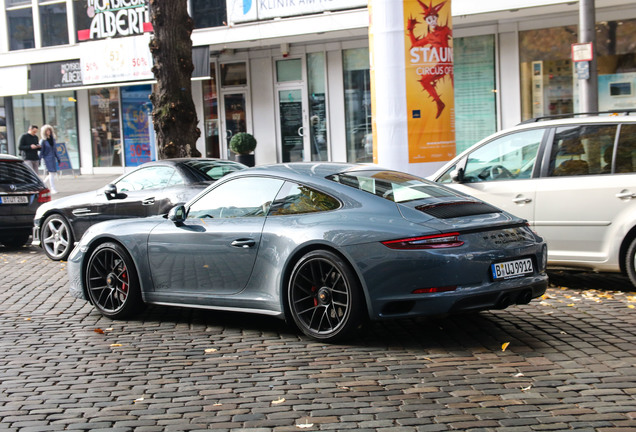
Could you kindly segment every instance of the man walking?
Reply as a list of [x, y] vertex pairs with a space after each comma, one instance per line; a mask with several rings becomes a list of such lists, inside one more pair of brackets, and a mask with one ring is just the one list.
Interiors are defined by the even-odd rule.
[[41, 147], [37, 136], [38, 126], [34, 125], [31, 125], [26, 133], [21, 136], [19, 140], [19, 149], [22, 153], [25, 160], [30, 167], [37, 173], [39, 168], [39, 155], [38, 153]]

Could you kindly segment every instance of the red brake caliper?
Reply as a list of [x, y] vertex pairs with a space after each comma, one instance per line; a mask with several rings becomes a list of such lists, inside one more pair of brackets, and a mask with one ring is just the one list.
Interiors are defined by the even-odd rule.
[[124, 281], [122, 285], [122, 291], [127, 292], [127, 285], [128, 287], [127, 280], [127, 273], [124, 268], [124, 271], [121, 276], [123, 281]]
[[[318, 301], [315, 295], [313, 299], [314, 306], [318, 306]], [[315, 294], [316, 290], [317, 292], [317, 288], [314, 286], [312, 286], [311, 291]]]

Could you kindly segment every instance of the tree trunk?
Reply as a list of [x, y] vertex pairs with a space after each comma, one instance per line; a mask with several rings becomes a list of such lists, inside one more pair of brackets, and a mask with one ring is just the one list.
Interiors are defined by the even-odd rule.
[[196, 148], [196, 141], [200, 135], [197, 117], [191, 90], [191, 76], [193, 71], [191, 34], [194, 24], [187, 12], [187, 0], [149, 0], [150, 19], [154, 29], [154, 37], [149, 44], [153, 59], [153, 66], [152, 70], [157, 81], [150, 99], [153, 105], [153, 123], [157, 138], [158, 152], [158, 159], [185, 157], [200, 157], [201, 153]]

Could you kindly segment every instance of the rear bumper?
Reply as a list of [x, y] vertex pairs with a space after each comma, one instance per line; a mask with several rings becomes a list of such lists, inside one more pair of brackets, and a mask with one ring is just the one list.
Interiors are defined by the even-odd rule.
[[548, 286], [548, 277], [546, 273], [533, 276], [479, 286], [465, 287], [458, 287], [456, 291], [427, 294], [414, 294], [397, 298], [387, 298], [374, 302], [375, 319], [433, 316], [441, 316], [464, 312], [497, 309], [502, 309], [515, 304], [526, 304], [533, 299], [541, 296], [545, 293]]

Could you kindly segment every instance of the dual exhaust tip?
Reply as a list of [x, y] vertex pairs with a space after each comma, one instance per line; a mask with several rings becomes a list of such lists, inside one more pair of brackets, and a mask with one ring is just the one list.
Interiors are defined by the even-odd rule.
[[527, 289], [517, 293], [509, 293], [502, 295], [495, 305], [495, 309], [504, 309], [508, 307], [513, 304], [521, 305], [529, 303], [532, 299], [532, 289]]

